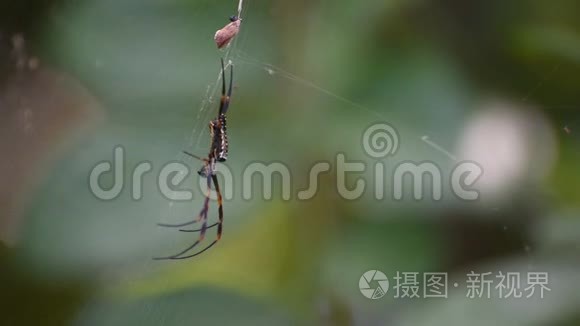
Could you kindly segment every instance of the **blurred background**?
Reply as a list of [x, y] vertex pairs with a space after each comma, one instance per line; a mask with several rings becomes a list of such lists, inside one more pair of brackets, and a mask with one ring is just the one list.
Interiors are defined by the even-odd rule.
[[[240, 33], [227, 49], [218, 51], [212, 37], [237, 11], [238, 1], [180, 0], [162, 1], [144, 0], [4, 0], [0, 7], [0, 324], [5, 325], [464, 325], [580, 325], [580, 173], [580, 91], [580, 4], [576, 1], [463, 1], [245, 0]], [[215, 117], [219, 98], [219, 57], [234, 64], [234, 93], [229, 113], [230, 156], [226, 164], [233, 172], [232, 197], [225, 202], [224, 239], [201, 256], [186, 261], [155, 261], [151, 258], [175, 254], [192, 243], [196, 235], [158, 227], [156, 223], [178, 223], [197, 215], [203, 203], [195, 172], [181, 186], [197, 190], [194, 201], [172, 203], [160, 193], [155, 176], [167, 162], [183, 162], [196, 172], [200, 163], [180, 154], [183, 149], [201, 155], [208, 152], [208, 121]], [[404, 200], [393, 201], [390, 177], [385, 178], [385, 199], [374, 199], [375, 163], [384, 163], [389, 176], [397, 164], [405, 161], [437, 163], [444, 175], [443, 199], [414, 201], [409, 190]], [[471, 272], [549, 273], [549, 290], [543, 299], [468, 298], [465, 276]], [[89, 173], [99, 162], [112, 161], [115, 145], [125, 148], [125, 182], [130, 183], [132, 169], [145, 160], [154, 167], [143, 179], [143, 198], [133, 201], [130, 186], [125, 186], [119, 197], [107, 202], [94, 197], [89, 188]], [[252, 162], [284, 162], [292, 173], [292, 198], [284, 201], [277, 179], [272, 200], [265, 200], [257, 182], [251, 200], [242, 199], [242, 172]], [[447, 299], [395, 298], [393, 277], [399, 272], [448, 272], [449, 292]], [[450, 172], [458, 162], [453, 158], [473, 160], [485, 170], [476, 185], [481, 198], [474, 202], [460, 201], [447, 186]], [[397, 154], [380, 160], [366, 155], [361, 140], [366, 127], [384, 121], [396, 128], [401, 141]], [[368, 182], [363, 197], [348, 201], [337, 194], [336, 154], [367, 165], [367, 172], [348, 176], [349, 188], [361, 177]], [[391, 279], [391, 290], [380, 300], [366, 299], [359, 290], [359, 278], [368, 270], [381, 270]], [[296, 193], [308, 184], [310, 167], [321, 160], [330, 162], [334, 171], [321, 175], [318, 194], [310, 200], [298, 200]], [[103, 188], [113, 184], [112, 174], [101, 177]], [[216, 203], [211, 202], [210, 219], [215, 221]], [[215, 231], [210, 228], [206, 241], [213, 240]]]

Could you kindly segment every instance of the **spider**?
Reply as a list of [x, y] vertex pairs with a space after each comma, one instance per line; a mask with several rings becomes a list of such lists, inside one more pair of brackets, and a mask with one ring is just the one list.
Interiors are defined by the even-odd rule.
[[[225, 67], [223, 59], [221, 60], [222, 70], [222, 92], [218, 114], [216, 118], [210, 121], [209, 126], [211, 140], [210, 145], [210, 150], [207, 158], [202, 158], [185, 151], [183, 153], [205, 163], [198, 172], [199, 175], [207, 179], [207, 191], [205, 195], [204, 205], [196, 219], [185, 223], [172, 225], [170, 224], [158, 224], [159, 226], [166, 227], [180, 228], [203, 221], [202, 228], [193, 230], [180, 229], [181, 232], [200, 232], [197, 240], [189, 247], [174, 255], [166, 257], [154, 258], [156, 260], [178, 260], [191, 258], [201, 254], [211, 248], [221, 239], [223, 228], [223, 201], [217, 177], [215, 171], [216, 163], [226, 161], [228, 154], [228, 144], [226, 122], [226, 114], [229, 107], [232, 92], [233, 78], [233, 65], [230, 69], [230, 79], [228, 91], [226, 95]], [[217, 193], [218, 211], [218, 222], [208, 226], [207, 221], [209, 207], [210, 195], [212, 182]], [[213, 228], [217, 225], [217, 237], [213, 242], [203, 249], [193, 254], [185, 255], [199, 245], [204, 240], [207, 229]]]

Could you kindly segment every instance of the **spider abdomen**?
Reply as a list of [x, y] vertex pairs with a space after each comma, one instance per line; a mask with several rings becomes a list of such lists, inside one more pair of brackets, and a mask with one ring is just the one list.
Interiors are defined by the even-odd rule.
[[212, 140], [215, 151], [215, 159], [220, 162], [223, 162], [227, 160], [228, 152], [227, 124], [227, 120], [225, 114], [220, 114], [218, 119], [211, 121], [210, 126], [210, 132], [212, 136]]
[[219, 142], [217, 160], [221, 162], [226, 161], [227, 159], [228, 153], [228, 149], [227, 126], [227, 120], [225, 114], [220, 114], [219, 118], [218, 116], [219, 123], [218, 125], [220, 130], [219, 133]]

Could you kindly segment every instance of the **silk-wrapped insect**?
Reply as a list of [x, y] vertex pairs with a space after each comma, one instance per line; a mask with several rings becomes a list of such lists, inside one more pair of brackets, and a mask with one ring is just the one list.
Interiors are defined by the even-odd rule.
[[229, 44], [232, 39], [239, 33], [240, 26], [242, 19], [237, 16], [231, 16], [229, 19], [230, 23], [215, 33], [214, 39], [218, 48], [221, 49]]

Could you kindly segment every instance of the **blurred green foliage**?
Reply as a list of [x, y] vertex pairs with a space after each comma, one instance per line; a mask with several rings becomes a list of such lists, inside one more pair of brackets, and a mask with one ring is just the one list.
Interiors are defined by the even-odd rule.
[[[236, 1], [174, 0], [170, 1], [134, 0], [31, 1], [5, 1], [0, 10], [3, 43], [14, 33], [24, 33], [30, 49], [47, 68], [75, 79], [98, 105], [100, 113], [83, 120], [61, 126], [73, 140], [64, 147], [41, 141], [53, 160], [39, 160], [35, 184], [26, 192], [16, 240], [0, 250], [0, 325], [182, 325], [188, 324], [285, 325], [578, 325], [580, 232], [578, 179], [579, 147], [580, 21], [577, 1], [311, 1], [245, 0], [242, 30], [227, 52], [215, 50], [213, 33], [227, 23], [227, 17], [235, 13]], [[155, 262], [150, 258], [176, 252], [192, 242], [191, 235], [158, 228], [155, 223], [195, 216], [203, 199], [171, 205], [158, 191], [154, 176], [169, 160], [186, 162], [196, 169], [198, 164], [179, 154], [183, 149], [202, 154], [208, 149], [207, 125], [217, 107], [219, 60], [223, 55], [235, 65], [235, 90], [229, 115], [230, 159], [227, 163], [237, 177], [248, 163], [282, 161], [291, 168], [294, 188], [305, 186], [310, 166], [321, 160], [334, 161], [337, 153], [345, 153], [348, 159], [373, 163], [360, 146], [362, 132], [374, 122], [387, 121], [397, 128], [402, 140], [397, 160], [433, 161], [448, 172], [454, 163], [420, 139], [424, 135], [455, 152], [469, 123], [492, 97], [521, 109], [525, 117], [539, 112], [555, 137], [557, 158], [545, 176], [520, 180], [519, 191], [506, 192], [500, 202], [464, 204], [446, 195], [442, 202], [411, 202], [375, 201], [370, 193], [357, 201], [342, 200], [335, 191], [336, 178], [330, 174], [321, 177], [321, 192], [310, 201], [267, 199], [256, 196], [248, 202], [241, 198], [241, 179], [234, 186], [234, 199], [226, 201], [224, 240], [199, 258], [181, 262]], [[365, 271], [376, 268], [391, 276], [398, 271], [448, 271], [452, 280], [464, 280], [466, 270], [502, 270], [525, 271], [531, 268], [551, 272], [552, 290], [545, 301], [468, 300], [463, 292], [452, 289], [450, 300], [368, 300], [359, 293], [358, 280]], [[128, 168], [148, 160], [155, 168], [145, 179], [143, 200], [133, 201], [127, 187], [119, 198], [107, 203], [91, 195], [87, 182], [90, 169], [102, 160], [111, 160], [116, 145], [125, 147]], [[49, 119], [32, 123], [50, 125], [67, 118], [51, 114]], [[32, 140], [6, 134], [5, 139], [27, 146]], [[536, 164], [534, 153], [525, 157], [531, 167]], [[2, 69], [4, 80], [11, 80], [10, 68]], [[10, 56], [2, 54], [2, 66], [9, 66]], [[15, 120], [5, 119], [1, 126], [11, 126]], [[186, 183], [194, 185], [197, 179], [190, 175]]]

